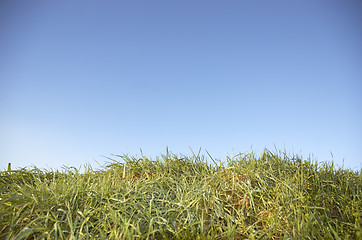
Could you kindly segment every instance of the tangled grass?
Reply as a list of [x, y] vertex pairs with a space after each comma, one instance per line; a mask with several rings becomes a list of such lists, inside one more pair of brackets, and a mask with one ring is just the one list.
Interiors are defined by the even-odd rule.
[[239, 154], [222, 162], [211, 159], [214, 163], [209, 165], [203, 156], [178, 156], [169, 152], [154, 160], [144, 157], [117, 156], [120, 161], [112, 160], [100, 170], [94, 170], [88, 166], [82, 174], [77, 168], [65, 168], [61, 171], [49, 171], [36, 168], [4, 171], [0, 172], [0, 239], [362, 239], [362, 178], [361, 171], [346, 170], [327, 163], [318, 164], [279, 152], [274, 154], [266, 149], [260, 157], [255, 154]]

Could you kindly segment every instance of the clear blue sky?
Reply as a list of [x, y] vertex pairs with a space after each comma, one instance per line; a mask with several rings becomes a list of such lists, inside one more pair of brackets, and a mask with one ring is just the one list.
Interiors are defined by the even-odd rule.
[[2, 0], [0, 6], [0, 168], [5, 169], [9, 161], [16, 168], [34, 165], [40, 168], [59, 168], [64, 165], [78, 167], [87, 163], [97, 166], [94, 159], [103, 164], [111, 154], [127, 154], [140, 156], [140, 147], [146, 156], [155, 157], [165, 152], [167, 146], [176, 154], [191, 155], [190, 147], [196, 152], [201, 146], [204, 156], [207, 150], [215, 159], [252, 150], [259, 153], [265, 148], [285, 150], [308, 157], [311, 153], [317, 161], [332, 161], [331, 151], [336, 165], [360, 171], [362, 163], [362, 2], [358, 0], [252, 1], [247, 0], [229, 1], [142, 1], [18, 1]]

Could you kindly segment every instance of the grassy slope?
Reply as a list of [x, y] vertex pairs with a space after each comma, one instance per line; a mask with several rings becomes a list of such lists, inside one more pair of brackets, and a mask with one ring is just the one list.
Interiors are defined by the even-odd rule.
[[243, 154], [212, 165], [207, 164], [203, 156], [182, 157], [169, 153], [153, 161], [147, 158], [137, 159], [133, 157], [123, 156], [120, 162], [112, 161], [101, 170], [86, 169], [85, 173], [80, 174], [76, 168], [65, 169], [61, 172], [40, 170], [36, 168], [30, 170], [4, 171], [0, 173], [0, 239], [173, 239], [357, 239], [362, 239], [362, 178], [361, 171], [357, 172], [336, 168], [331, 164], [318, 165], [295, 156], [290, 157], [282, 153], [277, 154], [266, 150], [260, 157], [253, 154]]

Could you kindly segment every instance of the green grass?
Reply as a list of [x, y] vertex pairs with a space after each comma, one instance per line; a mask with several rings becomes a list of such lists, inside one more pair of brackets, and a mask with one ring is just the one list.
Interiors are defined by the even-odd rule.
[[205, 157], [194, 154], [190, 157], [176, 155], [169, 152], [154, 160], [144, 157], [139, 159], [127, 156], [117, 156], [118, 160], [112, 160], [100, 170], [93, 170], [89, 165], [81, 172], [75, 168], [65, 168], [61, 171], [49, 171], [36, 168], [0, 171], [0, 239], [362, 239], [362, 172], [337, 168], [331, 163], [318, 164], [295, 155], [291, 156], [281, 152], [275, 153], [265, 150], [261, 156], [254, 154], [241, 154], [232, 158], [228, 157], [224, 162], [210, 158], [213, 164], [208, 164]]

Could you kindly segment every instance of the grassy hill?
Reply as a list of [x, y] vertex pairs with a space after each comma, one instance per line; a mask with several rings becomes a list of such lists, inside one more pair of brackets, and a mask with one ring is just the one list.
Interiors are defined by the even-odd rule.
[[289, 156], [284, 153], [275, 153], [265, 150], [262, 155], [248, 154], [241, 154], [233, 158], [227, 157], [224, 162], [210, 158], [213, 164], [208, 164], [204, 156], [194, 155], [190, 157], [176, 155], [169, 152], [154, 160], [120, 155], [118, 160], [112, 160], [99, 170], [93, 170], [89, 165], [83, 173], [75, 168], [65, 168], [61, 171], [49, 171], [36, 168], [4, 171], [0, 172], [0, 239], [362, 239], [362, 178], [361, 171], [357, 172], [336, 167], [331, 163], [318, 164], [295, 155]]

